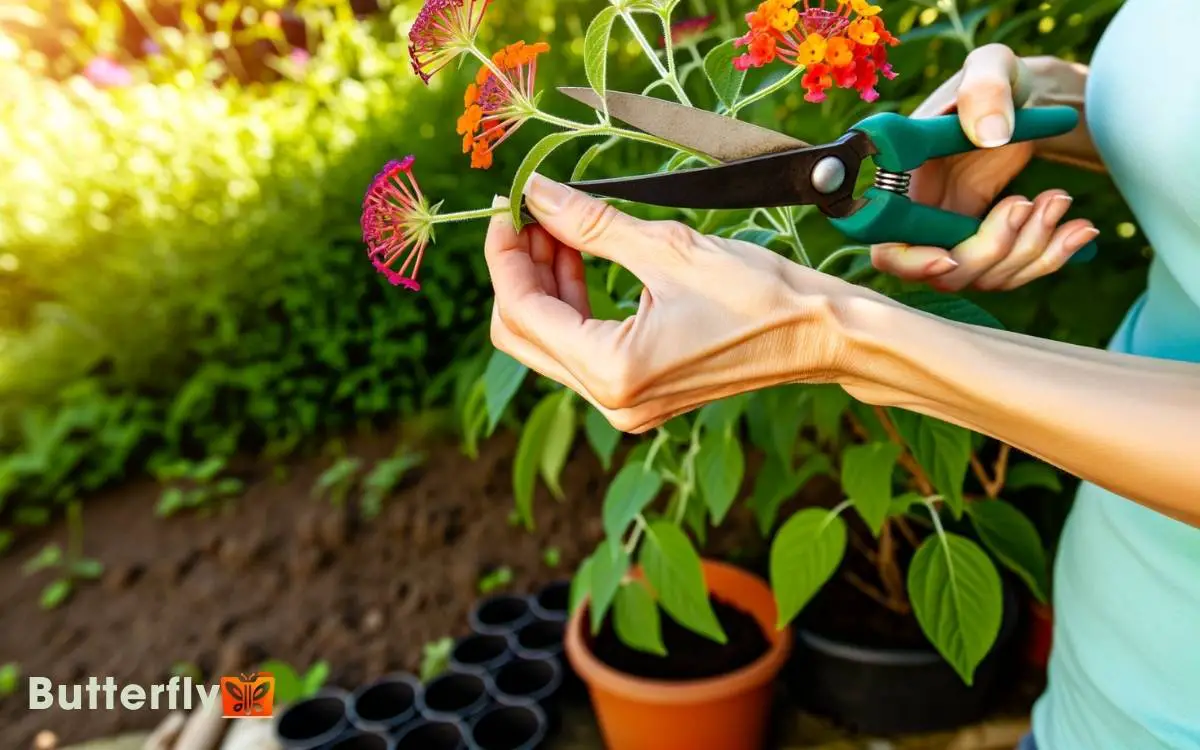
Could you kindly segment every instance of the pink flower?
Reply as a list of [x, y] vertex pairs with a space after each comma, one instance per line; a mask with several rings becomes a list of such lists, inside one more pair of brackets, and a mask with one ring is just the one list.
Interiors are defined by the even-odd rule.
[[132, 73], [126, 68], [113, 60], [103, 57], [96, 57], [91, 60], [81, 74], [97, 88], [117, 88], [129, 86], [133, 83]]
[[[670, 29], [672, 45], [681, 46], [696, 42], [701, 38], [711, 25], [715, 18], [714, 14], [706, 16], [684, 19], [671, 24]], [[659, 46], [666, 47], [666, 41], [664, 36], [659, 38]]]
[[424, 252], [432, 237], [434, 211], [421, 191], [412, 170], [415, 158], [410, 155], [401, 160], [389, 162], [374, 178], [365, 196], [361, 218], [361, 227], [372, 265], [394, 286], [399, 286], [418, 292], [420, 288], [417, 278]]
[[288, 57], [292, 64], [302, 69], [307, 65], [311, 58], [310, 52], [302, 48], [295, 48], [289, 53]]
[[433, 75], [456, 58], [471, 49], [484, 14], [491, 0], [426, 0], [409, 31], [409, 51], [414, 72], [427, 84]]

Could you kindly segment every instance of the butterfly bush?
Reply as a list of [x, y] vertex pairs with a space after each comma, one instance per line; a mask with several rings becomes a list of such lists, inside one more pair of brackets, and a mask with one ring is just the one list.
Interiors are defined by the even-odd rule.
[[[606, 147], [618, 139], [638, 141], [673, 149], [685, 156], [705, 158], [648, 134], [613, 125], [605, 115], [600, 125], [571, 121], [538, 108], [536, 85], [539, 58], [551, 51], [547, 43], [516, 41], [489, 54], [479, 46], [479, 31], [492, 0], [426, 0], [411, 26], [408, 49], [412, 70], [426, 85], [446, 66], [471, 60], [478, 65], [477, 74], [463, 94], [463, 112], [454, 125], [471, 169], [491, 169], [496, 149], [532, 119], [581, 136], [606, 137]], [[804, 100], [814, 103], [825, 101], [831, 88], [855, 90], [865, 102], [879, 99], [878, 80], [897, 77], [887, 58], [887, 48], [899, 44], [880, 18], [881, 7], [859, 0], [829, 4], [807, 0], [765, 0], [744, 17], [750, 30], [729, 41], [740, 52], [727, 61], [738, 72], [781, 62], [794, 68], [785, 78], [740, 102], [741, 107], [796, 82], [805, 91]], [[415, 158], [411, 155], [388, 163], [372, 180], [364, 197], [361, 219], [362, 236], [372, 265], [390, 284], [412, 291], [419, 291], [418, 273], [437, 224], [489, 217], [511, 208], [491, 208], [445, 213], [420, 190], [414, 170]], [[697, 45], [712, 36], [716, 18], [712, 15], [670, 21], [672, 3], [644, 0], [629, 9], [610, 7], [610, 27], [620, 17], [648, 56], [660, 79], [646, 91], [665, 84], [682, 104], [693, 106], [681, 84], [687, 73], [703, 66]], [[656, 50], [633, 20], [634, 12], [657, 15], [663, 26]], [[677, 68], [675, 50], [689, 50], [694, 61]]]

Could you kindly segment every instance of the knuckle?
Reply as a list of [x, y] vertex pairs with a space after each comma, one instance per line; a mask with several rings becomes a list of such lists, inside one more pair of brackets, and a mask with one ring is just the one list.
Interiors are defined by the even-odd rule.
[[610, 237], [613, 225], [619, 220], [620, 215], [617, 209], [606, 202], [585, 197], [579, 199], [581, 203], [578, 210], [578, 223], [580, 240], [586, 244], [600, 244]]
[[669, 252], [679, 255], [683, 255], [693, 250], [696, 244], [697, 234], [692, 228], [678, 221], [663, 221], [655, 223], [653, 233], [657, 241], [661, 242]]
[[634, 364], [627, 356], [612, 357], [596, 377], [590, 378], [589, 389], [603, 408], [616, 412], [629, 409], [635, 405], [638, 379]]

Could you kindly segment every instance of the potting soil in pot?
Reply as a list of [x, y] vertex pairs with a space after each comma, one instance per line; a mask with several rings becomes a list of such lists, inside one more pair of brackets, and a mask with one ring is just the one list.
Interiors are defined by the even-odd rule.
[[589, 647], [600, 661], [617, 670], [633, 676], [657, 680], [686, 681], [726, 675], [752, 664], [769, 651], [769, 641], [756, 620], [749, 614], [712, 596], [710, 600], [728, 642], [722, 645], [683, 626], [664, 613], [661, 618], [663, 642], [668, 655], [660, 657], [627, 647], [616, 635], [611, 617], [607, 618], [599, 633], [589, 640]]

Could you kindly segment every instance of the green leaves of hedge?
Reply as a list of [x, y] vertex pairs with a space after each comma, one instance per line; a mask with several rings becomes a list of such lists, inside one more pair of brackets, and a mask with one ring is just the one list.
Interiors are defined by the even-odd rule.
[[792, 515], [777, 534], [770, 551], [770, 578], [778, 608], [777, 628], [781, 629], [787, 626], [835, 572], [844, 555], [847, 539], [846, 523], [838, 516], [819, 508], [809, 508]]
[[927, 538], [914, 555], [908, 571], [908, 591], [915, 615], [923, 631], [937, 649], [968, 685], [972, 684], [975, 670], [995, 642], [1002, 619], [1003, 600], [1000, 576], [991, 560], [979, 546], [964, 537], [948, 533]]

